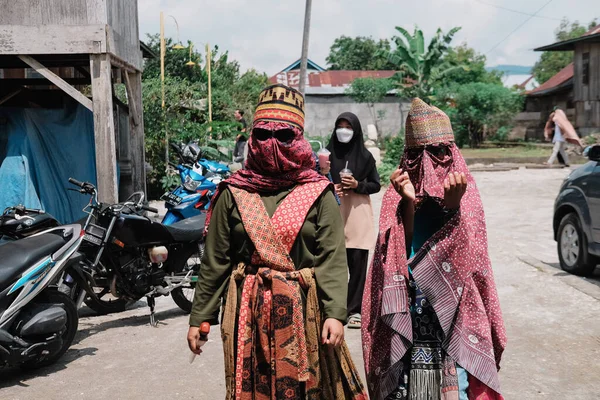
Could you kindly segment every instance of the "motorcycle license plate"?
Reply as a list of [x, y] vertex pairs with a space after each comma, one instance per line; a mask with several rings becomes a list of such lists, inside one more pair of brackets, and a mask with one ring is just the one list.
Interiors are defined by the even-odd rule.
[[83, 238], [84, 240], [89, 242], [95, 245], [99, 246], [102, 244], [102, 240], [94, 236], [90, 235], [86, 233]]
[[161, 200], [163, 200], [170, 205], [174, 206], [178, 206], [183, 200], [183, 198], [172, 193], [165, 193], [161, 198]]
[[95, 245], [100, 246], [104, 237], [106, 233], [106, 229], [102, 227], [92, 224], [90, 224], [86, 229], [83, 239]]

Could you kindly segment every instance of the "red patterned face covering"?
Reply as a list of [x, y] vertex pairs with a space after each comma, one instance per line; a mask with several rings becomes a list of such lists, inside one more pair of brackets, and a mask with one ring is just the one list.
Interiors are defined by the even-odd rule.
[[[220, 193], [229, 185], [239, 188], [252, 193], [265, 193], [288, 189], [300, 184], [322, 181], [329, 181], [315, 170], [315, 163], [312, 148], [303, 136], [302, 130], [293, 125], [280, 122], [266, 121], [256, 121], [248, 143], [248, 158], [244, 169], [239, 171], [220, 184], [212, 200], [212, 204], [214, 205]], [[205, 227], [206, 233], [212, 212], [212, 205], [207, 216]]]
[[417, 148], [407, 149], [401, 162], [401, 168], [408, 173], [411, 181], [415, 187], [417, 198], [417, 203], [419, 203], [427, 196], [442, 200], [444, 197], [444, 182], [452, 168], [454, 159], [454, 153], [458, 151], [454, 143], [445, 144], [431, 145], [421, 148]]
[[[302, 131], [298, 128], [286, 123], [261, 121], [256, 121], [249, 142], [248, 159], [246, 165], [247, 170], [259, 175], [277, 177], [285, 181], [280, 184], [288, 185], [293, 178], [300, 175], [303, 171], [315, 169], [315, 163], [310, 144], [304, 139]], [[290, 178], [285, 178], [286, 174]]]

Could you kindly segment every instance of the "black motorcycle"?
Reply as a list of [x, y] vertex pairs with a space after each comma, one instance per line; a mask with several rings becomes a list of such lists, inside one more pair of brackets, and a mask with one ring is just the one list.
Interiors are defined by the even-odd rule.
[[43, 210], [26, 208], [22, 205], [6, 208], [0, 217], [0, 235], [4, 241], [16, 240], [31, 236], [42, 231], [60, 226], [60, 224], [54, 217]]
[[206, 214], [202, 214], [168, 226], [154, 221], [146, 216], [144, 212], [159, 212], [144, 203], [144, 195], [140, 192], [134, 194], [124, 203], [107, 205], [98, 203], [95, 185], [70, 179], [80, 193], [92, 196], [85, 210], [89, 215], [83, 227], [85, 233], [79, 251], [86, 257], [70, 271], [65, 283], [71, 286], [71, 297], [78, 297], [78, 306], [83, 301], [100, 315], [122, 311], [131, 303], [145, 297], [151, 310], [151, 325], [157, 325], [154, 315], [155, 297], [170, 295], [178, 306], [187, 313], [191, 312], [192, 300], [203, 250], [203, 233]]

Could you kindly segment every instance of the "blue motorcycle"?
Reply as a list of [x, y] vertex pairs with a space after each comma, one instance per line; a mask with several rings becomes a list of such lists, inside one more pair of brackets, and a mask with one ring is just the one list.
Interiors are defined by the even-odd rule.
[[172, 148], [181, 160], [179, 164], [170, 163], [179, 173], [181, 184], [172, 191], [164, 194], [161, 199], [165, 201], [167, 212], [162, 221], [162, 225], [170, 225], [176, 222], [199, 215], [209, 208], [211, 199], [215, 192], [218, 184], [229, 176], [230, 171], [228, 166], [220, 163], [202, 158], [202, 151], [196, 143], [191, 142], [182, 147], [171, 143]]

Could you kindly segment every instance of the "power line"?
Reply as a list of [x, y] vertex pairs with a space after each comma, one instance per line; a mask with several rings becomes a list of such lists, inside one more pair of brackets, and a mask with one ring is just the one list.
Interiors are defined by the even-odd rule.
[[473, 0], [475, 1], [481, 4], [482, 4], [496, 8], [515, 13], [543, 19], [560, 21], [563, 19], [559, 18], [549, 17], [532, 14], [512, 9], [502, 6], [480, 0]]
[[490, 53], [498, 47], [518, 30], [522, 27], [533, 18], [541, 11], [553, 1], [554, 0], [549, 0], [540, 8], [534, 13], [530, 15], [527, 19], [518, 26], [505, 37], [489, 50], [485, 53], [486, 55]]

